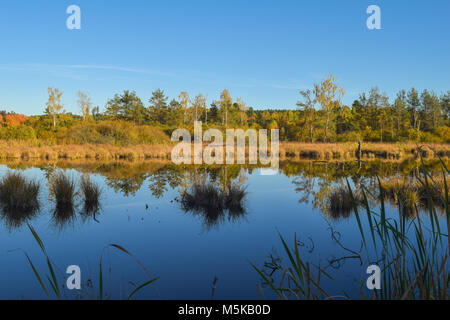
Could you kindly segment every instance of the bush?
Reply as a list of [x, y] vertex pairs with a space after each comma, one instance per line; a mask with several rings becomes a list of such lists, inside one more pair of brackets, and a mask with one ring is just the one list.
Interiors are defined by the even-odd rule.
[[354, 131], [350, 131], [352, 132], [346, 132], [337, 136], [337, 141], [340, 142], [356, 142], [363, 139], [362, 138], [361, 136], [358, 132]]
[[441, 140], [441, 141], [446, 143], [450, 143], [450, 127], [446, 126], [442, 126], [435, 129], [434, 132]]
[[446, 140], [442, 138], [429, 132], [421, 132], [420, 135], [420, 142], [440, 143], [444, 142]]
[[107, 144], [123, 146], [142, 144], [160, 144], [167, 143], [170, 141], [168, 136], [161, 130], [150, 126], [137, 126], [130, 122], [118, 121], [110, 122], [109, 120], [95, 124], [83, 124], [68, 130], [65, 142], [67, 143], [84, 144]]
[[18, 125], [20, 126], [6, 127], [0, 127], [0, 139], [7, 140], [31, 140], [36, 139], [36, 136], [34, 131], [32, 127], [25, 125]]

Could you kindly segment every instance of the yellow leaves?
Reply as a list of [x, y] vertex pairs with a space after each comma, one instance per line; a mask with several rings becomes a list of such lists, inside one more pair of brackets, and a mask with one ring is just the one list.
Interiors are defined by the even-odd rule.
[[325, 111], [329, 112], [333, 110], [341, 105], [341, 99], [345, 94], [345, 90], [337, 84], [334, 75], [330, 74], [328, 77], [322, 80], [320, 84], [314, 84], [314, 92], [316, 96], [317, 101], [322, 107]]

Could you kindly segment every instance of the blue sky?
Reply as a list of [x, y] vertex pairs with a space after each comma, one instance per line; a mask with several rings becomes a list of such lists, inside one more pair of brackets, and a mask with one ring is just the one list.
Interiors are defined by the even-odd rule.
[[[228, 88], [234, 98], [239, 97], [255, 108], [295, 108], [299, 89], [309, 88], [329, 73], [333, 73], [347, 92], [343, 102], [350, 104], [361, 93], [376, 85], [392, 96], [401, 88], [431, 89], [439, 93], [450, 89], [450, 0], [419, 1], [311, 0], [280, 1], [250, 0], [205, 1], [93, 0], [39, 0], [5, 0], [0, 2], [0, 108], [27, 114], [41, 114], [47, 99], [46, 90], [48, 86], [57, 87], [64, 91], [63, 102], [67, 111], [78, 112], [76, 93], [79, 89], [90, 94], [94, 103], [102, 108], [108, 98], [125, 89], [135, 90], [147, 105], [151, 92], [158, 88], [164, 89], [168, 97], [177, 97], [180, 91], [188, 91], [191, 96], [201, 93], [208, 95], [209, 102], [219, 96], [222, 89]], [[73, 3], [81, 7], [82, 14], [82, 30], [68, 30], [66, 26], [66, 8]], [[382, 30], [368, 30], [366, 26], [366, 9], [372, 3], [381, 7]]]

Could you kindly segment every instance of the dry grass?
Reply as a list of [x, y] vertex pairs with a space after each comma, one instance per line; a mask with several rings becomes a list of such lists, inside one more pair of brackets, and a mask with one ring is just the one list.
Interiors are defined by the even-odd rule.
[[[361, 159], [381, 159], [396, 160], [408, 158], [417, 158], [421, 154], [423, 158], [450, 157], [450, 145], [446, 144], [427, 144], [419, 145], [412, 143], [362, 143]], [[358, 147], [358, 143], [308, 143], [284, 142], [280, 144], [280, 159], [302, 159], [331, 160], [335, 159], [344, 160], [357, 159], [356, 151]]]
[[427, 186], [423, 183], [418, 182], [416, 179], [412, 180], [407, 178], [399, 178], [383, 179], [382, 184], [385, 191], [386, 198], [392, 205], [397, 206], [401, 214], [405, 215], [407, 217], [414, 217], [419, 209], [427, 208], [431, 200], [438, 212], [445, 213], [445, 204], [441, 195], [445, 193], [444, 186], [444, 180], [438, 176], [432, 179], [434, 183]]
[[46, 160], [50, 161], [61, 160], [100, 160], [105, 161], [120, 160], [170, 159], [172, 145], [141, 145], [125, 147], [121, 147], [109, 145], [43, 145], [29, 144], [11, 141], [0, 141], [0, 160], [6, 161], [17, 160], [29, 161], [30, 160]]
[[[27, 143], [16, 141], [0, 141], [0, 161], [12, 161], [17, 160], [30, 161], [39, 159], [48, 161], [65, 160], [88, 160], [101, 161], [124, 160], [139, 161], [153, 159], [163, 159], [170, 160], [174, 144], [158, 145], [150, 145], [146, 144], [124, 147], [109, 145], [45, 145], [38, 142]], [[423, 157], [424, 158], [450, 158], [450, 144], [426, 144], [418, 145], [414, 143], [363, 143], [361, 156], [363, 160], [381, 159], [394, 160]], [[280, 160], [300, 160], [304, 159], [321, 160], [352, 160], [357, 159], [356, 151], [358, 147], [357, 143], [316, 143], [280, 142]]]

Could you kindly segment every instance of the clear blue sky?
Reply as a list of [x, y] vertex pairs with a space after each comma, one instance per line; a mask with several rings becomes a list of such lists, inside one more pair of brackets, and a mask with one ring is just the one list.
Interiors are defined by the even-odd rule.
[[[39, 0], [1, 0], [0, 5], [0, 108], [27, 114], [41, 114], [44, 108], [48, 85], [64, 90], [63, 101], [67, 112], [78, 112], [76, 94], [79, 89], [90, 94], [94, 103], [103, 109], [106, 100], [124, 89], [135, 90], [146, 104], [153, 90], [161, 87], [172, 99], [185, 89], [192, 97], [199, 93], [207, 94], [209, 102], [219, 96], [222, 89], [228, 88], [233, 98], [241, 97], [253, 108], [294, 108], [299, 96], [297, 90], [308, 88], [329, 73], [333, 73], [347, 92], [344, 102], [350, 104], [362, 92], [376, 85], [392, 96], [401, 88], [431, 89], [439, 93], [450, 89], [450, 0], [416, 1], [409, 0], [381, 1], [350, 0], [340, 1], [330, 0], [286, 1], [244, 0], [208, 1], [134, 0], [125, 1], [113, 0]], [[82, 12], [82, 30], [72, 32], [66, 28], [66, 8], [72, 4], [80, 5]], [[366, 8], [371, 4], [380, 5], [382, 14], [382, 30], [369, 31], [366, 27]]]

